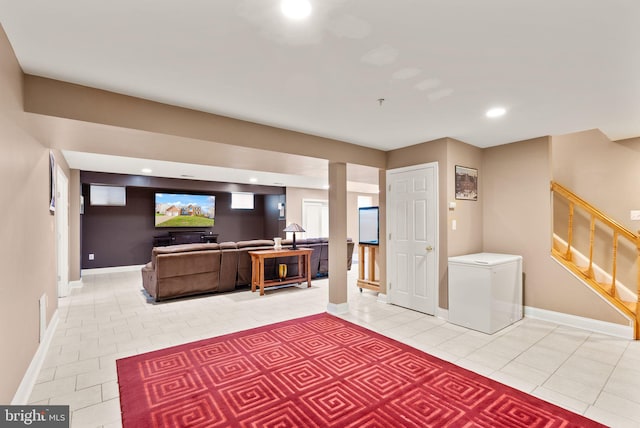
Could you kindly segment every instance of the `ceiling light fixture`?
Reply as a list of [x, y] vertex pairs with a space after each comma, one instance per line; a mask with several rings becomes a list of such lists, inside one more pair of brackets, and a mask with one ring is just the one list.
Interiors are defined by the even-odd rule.
[[140, 172], [147, 174], [152, 172], [153, 171], [149, 168], [144, 168], [140, 170], [142, 171]]
[[280, 7], [283, 14], [290, 19], [299, 20], [306, 18], [310, 15], [312, 7], [308, 0], [281, 0]]
[[493, 118], [499, 117], [504, 115], [506, 113], [506, 109], [502, 107], [496, 107], [489, 109], [486, 113], [486, 117]]
[[258, 179], [256, 178], [251, 177], [253, 178], [249, 178], [249, 181], [252, 183], [257, 183], [258, 181]]

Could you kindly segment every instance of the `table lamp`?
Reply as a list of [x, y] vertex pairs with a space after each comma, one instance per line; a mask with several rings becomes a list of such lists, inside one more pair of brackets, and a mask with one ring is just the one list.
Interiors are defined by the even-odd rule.
[[292, 249], [297, 249], [296, 244], [296, 232], [305, 232], [305, 230], [299, 225], [295, 223], [291, 223], [282, 231], [287, 232], [292, 232], [293, 234], [293, 242]]

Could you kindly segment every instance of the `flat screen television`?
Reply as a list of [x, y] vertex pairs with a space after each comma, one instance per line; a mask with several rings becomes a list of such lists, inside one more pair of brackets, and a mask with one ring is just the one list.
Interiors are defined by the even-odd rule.
[[215, 196], [207, 195], [166, 193], [155, 193], [155, 227], [160, 228], [201, 227], [213, 227], [215, 214]]
[[379, 245], [379, 207], [361, 207], [359, 210], [359, 244]]

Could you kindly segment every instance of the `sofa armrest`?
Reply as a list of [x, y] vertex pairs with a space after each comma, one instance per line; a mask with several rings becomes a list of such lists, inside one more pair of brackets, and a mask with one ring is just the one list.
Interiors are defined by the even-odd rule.
[[155, 299], [157, 296], [157, 280], [155, 272], [151, 262], [150, 262], [141, 268], [143, 285], [144, 289]]

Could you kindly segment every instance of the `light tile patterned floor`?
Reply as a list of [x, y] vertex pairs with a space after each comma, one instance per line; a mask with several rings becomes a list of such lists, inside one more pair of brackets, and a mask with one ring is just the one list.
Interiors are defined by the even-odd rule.
[[[33, 404], [70, 404], [72, 412], [72, 427], [121, 427], [118, 386], [115, 360], [122, 357], [325, 311], [328, 303], [328, 279], [314, 281], [312, 289], [292, 287], [269, 291], [262, 297], [248, 290], [225, 294], [178, 300], [157, 304], [148, 303], [142, 291], [140, 271], [84, 275], [84, 288], [72, 290], [71, 296], [60, 300], [59, 323], [45, 362], [30, 398]], [[349, 273], [349, 312], [344, 318], [385, 335], [613, 427], [640, 427], [640, 342], [625, 340], [530, 319], [523, 320], [493, 335], [488, 335], [459, 327], [436, 318], [377, 301], [375, 294], [366, 290], [361, 294], [355, 285], [355, 270]]]

